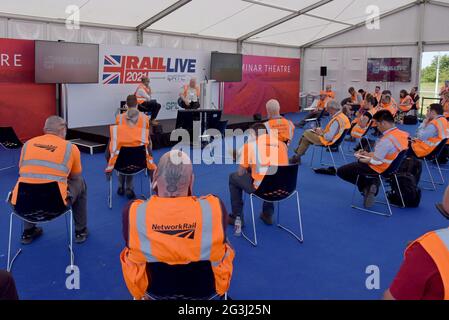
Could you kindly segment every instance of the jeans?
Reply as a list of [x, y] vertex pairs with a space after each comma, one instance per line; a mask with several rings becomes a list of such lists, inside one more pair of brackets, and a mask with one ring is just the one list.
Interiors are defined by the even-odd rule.
[[[236, 171], [229, 176], [229, 186], [231, 199], [232, 215], [235, 216], [242, 216], [243, 206], [243, 191], [249, 194], [255, 192], [256, 190], [253, 185], [253, 179], [249, 173], [246, 173], [240, 177]], [[273, 215], [274, 211], [274, 207], [273, 203], [267, 202], [263, 202], [263, 212], [266, 214]]]

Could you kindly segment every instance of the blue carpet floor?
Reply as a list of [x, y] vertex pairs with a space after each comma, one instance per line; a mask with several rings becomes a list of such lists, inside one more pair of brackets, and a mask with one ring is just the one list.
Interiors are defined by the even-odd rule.
[[[228, 228], [228, 236], [236, 251], [236, 256], [230, 294], [233, 299], [378, 299], [389, 285], [400, 265], [407, 242], [431, 230], [446, 227], [449, 223], [437, 213], [433, 205], [442, 199], [444, 186], [440, 186], [437, 192], [423, 191], [421, 206], [416, 209], [394, 209], [393, 217], [387, 218], [360, 212], [350, 208], [353, 186], [335, 177], [314, 174], [309, 165], [310, 151], [300, 167], [298, 182], [303, 220], [305, 242], [300, 244], [288, 234], [275, 227], [265, 226], [258, 218], [256, 222], [260, 244], [256, 249], [243, 239], [234, 237], [232, 229]], [[122, 277], [119, 256], [124, 244], [121, 232], [121, 210], [127, 201], [115, 195], [112, 210], [108, 210], [106, 197], [108, 188], [104, 175], [105, 160], [102, 154], [91, 155], [83, 154], [82, 159], [85, 177], [88, 187], [88, 201], [90, 237], [84, 245], [74, 245], [76, 261], [81, 273], [80, 290], [67, 290], [65, 284], [67, 275], [65, 271], [69, 261], [67, 246], [65, 222], [63, 218], [44, 226], [44, 234], [37, 242], [25, 247], [14, 265], [13, 273], [22, 299], [131, 299]], [[235, 165], [203, 165], [194, 165], [195, 179], [194, 193], [200, 195], [212, 193], [219, 196], [230, 210], [228, 186], [228, 175], [236, 169]], [[0, 268], [6, 268], [9, 214], [10, 209], [3, 200], [0, 204]], [[366, 269], [370, 264], [380, 267], [381, 290], [369, 290], [365, 288]], [[16, 181], [17, 169], [0, 172], [0, 195], [5, 197]], [[281, 213], [286, 224], [295, 226], [296, 202], [292, 199], [281, 205]], [[20, 226], [17, 222], [14, 229], [13, 247], [19, 247]], [[0, 167], [10, 160], [3, 151], [0, 155]], [[298, 129], [290, 149], [297, 145], [301, 133]], [[168, 150], [157, 150], [154, 155], [156, 160]], [[248, 202], [245, 207], [246, 220], [249, 221], [250, 208]], [[298, 121], [299, 115], [290, 115], [291, 120]], [[260, 212], [261, 204], [257, 203], [256, 210]], [[141, 188], [136, 180], [136, 192]], [[407, 127], [410, 132], [415, 127]]]

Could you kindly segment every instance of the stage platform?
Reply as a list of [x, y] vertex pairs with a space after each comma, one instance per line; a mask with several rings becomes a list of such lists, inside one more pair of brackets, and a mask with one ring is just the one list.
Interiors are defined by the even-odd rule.
[[[68, 129], [67, 138], [77, 144], [82, 152], [93, 153], [104, 152], [104, 151], [109, 140], [109, 126], [105, 125], [99, 126], [76, 128]], [[158, 120], [159, 125], [153, 128], [152, 129], [151, 137], [153, 145], [153, 149], [158, 149], [175, 145], [177, 143], [170, 140], [170, 135], [176, 126], [176, 119], [168, 119], [166, 120]], [[237, 115], [222, 115], [221, 120], [228, 121], [227, 129], [239, 129], [246, 130], [253, 124], [256, 122], [253, 117]]]

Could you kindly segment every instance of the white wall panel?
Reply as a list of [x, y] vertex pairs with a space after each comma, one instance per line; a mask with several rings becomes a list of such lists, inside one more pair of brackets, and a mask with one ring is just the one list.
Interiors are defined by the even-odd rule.
[[323, 58], [323, 49], [307, 49], [304, 56], [304, 60], [302, 64], [303, 72], [303, 79], [300, 80], [303, 86], [303, 93], [312, 92], [317, 92], [321, 89], [321, 85], [320, 68], [322, 66]]
[[81, 35], [81, 42], [85, 43], [89, 43], [106, 44], [110, 43], [110, 37], [109, 29], [101, 28], [84, 27], [80, 29]]
[[47, 24], [43, 22], [24, 21], [18, 20], [9, 20], [8, 25], [8, 37], [11, 38], [22, 39], [45, 40], [47, 39]]
[[123, 45], [128, 45], [133, 46], [137, 45], [137, 34], [135, 31], [115, 30], [111, 30], [110, 33], [110, 44]]
[[80, 42], [80, 30], [75, 30], [67, 29], [65, 25], [61, 24], [49, 24], [48, 27], [48, 35], [49, 33], [48, 39], [53, 41], [62, 40], [69, 42]]
[[3, 18], [0, 18], [0, 37], [6, 38], [8, 36], [7, 27], [8, 23], [7, 19]]
[[426, 45], [424, 47], [424, 51], [427, 52], [432, 52], [445, 51], [449, 51], [449, 38], [448, 40], [448, 44], [431, 45], [432, 44]]
[[449, 27], [449, 8], [440, 6], [426, 5], [424, 23], [424, 33], [423, 35], [424, 41], [448, 41], [449, 39], [448, 33]]
[[162, 48], [178, 49], [182, 49], [183, 47], [183, 42], [184, 38], [180, 36], [163, 35], [161, 45], [162, 43]]
[[150, 33], [144, 33], [143, 38], [143, 45], [146, 46], [156, 48], [161, 48], [162, 46], [162, 35], [158, 34]]

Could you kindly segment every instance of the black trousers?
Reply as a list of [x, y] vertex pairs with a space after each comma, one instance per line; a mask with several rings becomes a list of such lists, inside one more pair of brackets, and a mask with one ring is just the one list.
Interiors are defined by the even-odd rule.
[[359, 191], [363, 193], [366, 188], [372, 185], [379, 185], [379, 179], [376, 177], [366, 177], [366, 175], [375, 175], [379, 174], [375, 171], [367, 164], [359, 162], [355, 162], [343, 166], [337, 169], [337, 176], [346, 181], [353, 184], [356, 184], [357, 178], [359, 176], [358, 182], [357, 184]]
[[178, 101], [178, 105], [182, 108], [188, 110], [192, 110], [199, 109], [200, 107], [200, 103], [198, 102], [191, 102], [188, 106], [181, 97], [180, 99], [179, 97]]
[[15, 282], [11, 274], [5, 271], [1, 270], [0, 271], [0, 301], [3, 300], [18, 300], [18, 294], [16, 289]]
[[146, 101], [139, 105], [138, 108], [139, 111], [147, 113], [151, 113], [151, 120], [155, 120], [161, 108], [161, 104], [160, 104], [155, 100], [149, 100], [151, 101]]

